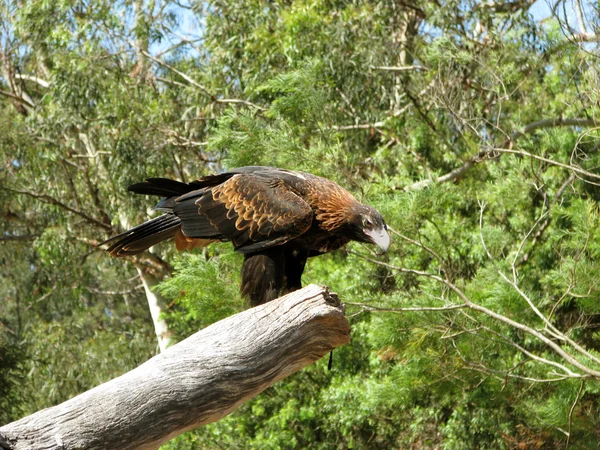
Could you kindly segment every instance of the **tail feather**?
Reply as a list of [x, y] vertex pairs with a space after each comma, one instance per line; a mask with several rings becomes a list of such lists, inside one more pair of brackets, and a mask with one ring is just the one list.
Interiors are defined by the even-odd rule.
[[139, 194], [165, 196], [163, 197], [180, 196], [198, 188], [179, 181], [163, 178], [148, 178], [145, 182], [137, 183], [128, 187], [129, 191]]
[[[155, 218], [107, 240], [98, 245], [110, 244], [106, 251], [112, 256], [118, 257], [135, 255], [160, 242], [175, 236], [181, 231], [187, 231], [179, 241], [178, 247], [189, 248], [201, 246], [220, 238], [220, 234], [215, 230], [207, 219], [203, 220], [198, 216], [194, 200], [179, 206], [177, 216], [173, 212], [179, 198], [189, 193], [193, 193], [194, 198], [205, 194], [204, 188], [217, 184], [234, 175], [229, 173], [204, 177], [190, 183], [186, 183], [164, 178], [149, 178], [144, 182], [131, 185], [127, 190], [139, 194], [165, 197], [158, 203], [156, 209], [166, 212], [162, 216]], [[190, 223], [186, 226], [190, 230], [182, 230], [182, 220], [180, 214]], [[187, 242], [191, 238], [202, 238], [207, 242]]]
[[178, 197], [193, 191], [196, 191], [205, 188], [215, 186], [225, 181], [236, 174], [228, 172], [222, 174], [205, 176], [189, 183], [190, 184], [165, 178], [149, 178], [144, 182], [134, 184], [128, 187], [129, 191], [139, 194], [148, 195], [156, 195], [166, 197]]
[[181, 222], [179, 218], [172, 214], [165, 214], [135, 227], [125, 232], [113, 237], [101, 244], [116, 241], [110, 245], [106, 251], [112, 256], [119, 257], [135, 255], [158, 243], [175, 236], [181, 226]]

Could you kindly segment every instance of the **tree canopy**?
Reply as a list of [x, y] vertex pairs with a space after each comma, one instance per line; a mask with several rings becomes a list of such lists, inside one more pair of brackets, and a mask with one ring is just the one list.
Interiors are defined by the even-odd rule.
[[600, 91], [598, 5], [577, 0], [541, 1], [296, 0], [126, 1], [3, 0], [0, 9], [0, 424], [69, 398], [140, 364], [166, 345], [246, 307], [238, 294], [240, 257], [225, 243], [179, 255], [166, 243], [127, 261], [111, 259], [95, 246], [108, 237], [148, 218], [155, 199], [130, 195], [125, 187], [148, 177], [170, 177], [184, 181], [236, 166], [261, 164], [303, 170], [332, 179], [380, 210], [395, 239], [385, 258], [356, 242], [341, 251], [309, 260], [303, 282], [329, 285], [346, 304], [352, 327], [352, 343], [335, 352], [333, 372], [323, 361], [285, 380], [219, 422], [188, 433], [163, 446], [167, 449], [218, 448], [445, 448], [595, 448], [600, 438], [600, 295], [599, 126]]

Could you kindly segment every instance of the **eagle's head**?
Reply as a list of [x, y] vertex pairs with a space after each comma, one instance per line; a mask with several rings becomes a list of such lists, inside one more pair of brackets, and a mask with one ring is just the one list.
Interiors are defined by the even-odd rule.
[[391, 242], [387, 226], [382, 216], [374, 207], [362, 204], [358, 204], [352, 211], [350, 222], [350, 234], [353, 239], [358, 241], [377, 245], [384, 253], [388, 250]]

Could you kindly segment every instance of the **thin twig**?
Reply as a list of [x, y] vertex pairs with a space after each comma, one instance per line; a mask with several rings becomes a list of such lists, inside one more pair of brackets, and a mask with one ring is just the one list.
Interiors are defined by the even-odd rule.
[[[528, 261], [530, 253], [551, 222], [552, 218], [548, 215], [545, 221], [541, 225], [538, 230], [533, 237], [531, 241], [531, 246], [528, 252], [526, 253], [515, 263], [517, 267]], [[561, 186], [556, 193], [552, 201], [553, 204], [558, 202], [561, 198], [567, 187], [573, 182], [575, 178], [575, 174], [571, 174], [571, 175]], [[533, 228], [537, 227], [537, 221]]]
[[[558, 119], [547, 119], [534, 122], [529, 124], [521, 129], [514, 131], [503, 143], [500, 147], [509, 147], [521, 137], [542, 128], [546, 128], [568, 126], [594, 126], [598, 125], [598, 121], [593, 119], [583, 118], [564, 119], [560, 118]], [[405, 187], [404, 190], [407, 191], [422, 189], [429, 186], [429, 185], [451, 181], [461, 176], [477, 164], [489, 159], [489, 156], [496, 151], [501, 152], [497, 149], [483, 150], [478, 154], [466, 161], [459, 167], [446, 174], [434, 179], [427, 179], [419, 181]], [[573, 166], [567, 166], [568, 169]], [[504, 152], [509, 154], [509, 151]], [[595, 177], [600, 178], [600, 176]]]
[[9, 235], [11, 234], [7, 235], [0, 236], [0, 242], [15, 241], [28, 241], [37, 239], [40, 236], [36, 235]]
[[345, 302], [346, 306], [347, 305], [355, 306], [363, 308], [363, 311], [374, 312], [395, 312], [399, 313], [406, 312], [436, 312], [453, 310], [465, 308], [468, 306], [464, 304], [456, 305], [451, 305], [440, 307], [397, 307], [399, 308], [382, 307], [360, 303], [349, 302]]
[[82, 211], [73, 208], [46, 194], [39, 194], [24, 190], [13, 189], [7, 188], [7, 190], [14, 193], [21, 194], [37, 199], [45, 203], [50, 204], [57, 206], [83, 218], [88, 222], [98, 226], [108, 231], [113, 231], [113, 227], [109, 224], [107, 224], [93, 217]]
[[526, 302], [534, 313], [541, 319], [545, 326], [544, 330], [549, 334], [556, 339], [566, 342], [581, 354], [595, 362], [600, 364], [600, 359], [587, 351], [567, 335], [556, 328], [544, 314], [535, 306], [533, 302], [517, 284], [516, 273], [516, 269], [513, 262], [513, 280], [510, 280], [496, 265], [485, 243], [482, 232], [483, 224], [483, 212], [485, 207], [485, 203], [481, 202], [479, 227], [480, 225], [480, 237], [483, 247], [500, 277], [512, 287]]
[[579, 126], [583, 127], [588, 126], [594, 126], [598, 125], [598, 121], [593, 119], [585, 118], [570, 118], [568, 119], [559, 118], [555, 119], [546, 119], [530, 123], [521, 129], [514, 131], [510, 136], [500, 147], [509, 147], [510, 142], [514, 142], [524, 135], [529, 134], [538, 129], [545, 128], [550, 128], [568, 126]]
[[463, 361], [470, 369], [478, 371], [484, 373], [492, 375], [499, 380], [502, 380], [507, 377], [535, 383], [549, 383], [562, 381], [573, 378], [569, 376], [559, 376], [555, 378], [546, 378], [544, 379], [529, 377], [513, 374], [509, 372], [501, 371], [493, 369], [486, 367], [481, 364], [476, 364], [463, 359]]
[[371, 124], [367, 123], [363, 124], [348, 125], [338, 126], [332, 126], [332, 129], [338, 131], [358, 130], [363, 129], [376, 129], [385, 127], [388, 121], [393, 118], [397, 117], [404, 113], [409, 107], [410, 109], [411, 104], [407, 104], [402, 108], [394, 113], [389, 117], [385, 119]]
[[94, 158], [98, 156], [99, 155], [112, 155], [112, 151], [95, 151], [94, 153], [88, 154], [73, 154], [69, 157], [76, 158]]
[[555, 367], [563, 372], [564, 372], [564, 376], [571, 378], [578, 378], [582, 376], [573, 372], [563, 365], [554, 361], [544, 358], [533, 353], [523, 347], [507, 337], [497, 332], [486, 326], [482, 325], [480, 328], [495, 336], [502, 341], [515, 348], [525, 355], [533, 360], [545, 365], [547, 365]]
[[161, 65], [185, 79], [190, 84], [196, 87], [207, 97], [216, 103], [231, 104], [241, 104], [252, 107], [261, 111], [266, 111], [266, 108], [246, 100], [236, 99], [222, 99], [213, 94], [204, 86], [183, 72], [163, 61], [155, 57], [143, 50], [140, 50], [143, 54], [158, 64]]
[[496, 320], [533, 336], [548, 346], [567, 362], [588, 375], [600, 380], [600, 371], [595, 370], [583, 364], [572, 355], [566, 351], [558, 344], [544, 335], [540, 332], [522, 323], [516, 321], [476, 303], [470, 300], [465, 293], [450, 281], [432, 273], [401, 267], [380, 261], [361, 255], [360, 257], [368, 261], [397, 271], [403, 273], [408, 273], [433, 279], [446, 286], [456, 294], [469, 308], [482, 313]]
[[412, 239], [400, 233], [394, 229], [388, 226], [387, 229], [397, 236], [406, 241], [425, 250], [426, 251], [436, 258], [441, 264], [443, 261], [442, 257], [432, 249], [422, 243]]
[[[401, 116], [402, 114], [412, 106], [412, 103], [408, 103], [407, 105], [396, 111], [390, 116], [380, 121], [371, 124], [365, 123], [367, 124], [341, 125], [330, 127], [334, 130], [339, 131], [355, 130], [366, 129], [377, 129], [382, 128], [386, 126], [390, 119]], [[430, 83], [417, 94], [417, 97], [422, 97], [434, 84]]]
[[426, 71], [429, 69], [426, 67], [421, 65], [399, 66], [372, 66], [371, 64], [370, 68], [376, 70], [388, 71], [395, 72], [403, 72], [407, 71], [420, 70]]
[[549, 164], [564, 168], [572, 171], [581, 175], [600, 180], [600, 175], [589, 172], [577, 166], [562, 163], [527, 152], [519, 150], [515, 150], [504, 148], [494, 148], [493, 150], [494, 152], [515, 154], [522, 156], [528, 157], [545, 162]]
[[568, 450], [571, 436], [573, 416], [574, 410], [576, 406], [580, 399], [584, 389], [585, 381], [586, 380], [582, 380], [577, 394], [575, 400], [572, 405], [569, 412], [568, 421], [568, 427], [567, 438], [566, 442], [565, 449]]
[[6, 97], [14, 99], [14, 100], [27, 106], [32, 108], [36, 105], [33, 104], [21, 97], [6, 91], [0, 90], [0, 95], [2, 95]]
[[[582, 9], [581, 2], [580, 0], [576, 0], [574, 1], [575, 5], [576, 15], [578, 19], [581, 31], [581, 33], [585, 34], [589, 34], [586, 26]], [[568, 443], [567, 446], [568, 448]]]

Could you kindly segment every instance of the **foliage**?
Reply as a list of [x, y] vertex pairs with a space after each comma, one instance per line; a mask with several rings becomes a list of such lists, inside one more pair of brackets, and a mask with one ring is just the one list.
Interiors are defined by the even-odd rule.
[[165, 280], [156, 290], [164, 299], [164, 317], [177, 340], [244, 307], [237, 290], [241, 257], [222, 244], [175, 257], [168, 245], [157, 246], [140, 258], [116, 262], [94, 250], [100, 240], [148, 217], [151, 201], [128, 195], [124, 186], [150, 176], [168, 176], [185, 180], [235, 166], [261, 164], [304, 170], [334, 179], [380, 210], [395, 234], [392, 250], [384, 257], [359, 244], [310, 261], [302, 281], [329, 285], [347, 302], [353, 333], [352, 344], [335, 351], [332, 373], [324, 360], [283, 381], [217, 423], [175, 438], [163, 448], [447, 448], [596, 448], [599, 437], [600, 319], [598, 282], [600, 243], [598, 121], [598, 9], [584, 2], [577, 27], [560, 14], [560, 4], [541, 22], [542, 2], [439, 2], [284, 0], [113, 3], [95, 0], [83, 4], [55, 1], [5, 2], [1, 4], [0, 143], [0, 221], [5, 231], [0, 240], [0, 364], [0, 421], [7, 421], [61, 401], [137, 365], [152, 355], [156, 345], [139, 274]]

